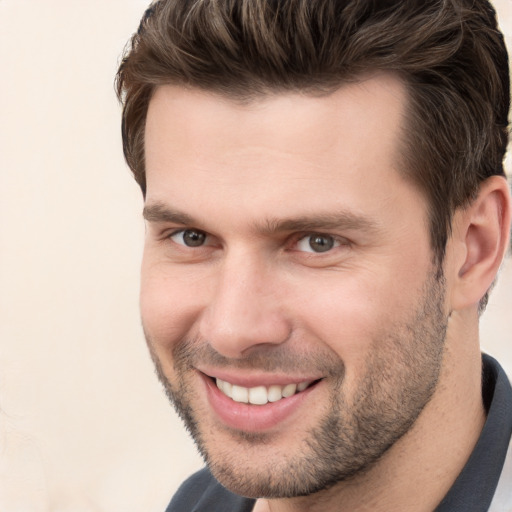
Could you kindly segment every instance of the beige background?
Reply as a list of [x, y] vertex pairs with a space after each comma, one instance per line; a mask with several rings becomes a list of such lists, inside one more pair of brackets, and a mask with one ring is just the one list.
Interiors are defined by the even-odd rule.
[[[119, 129], [120, 110], [113, 91], [113, 78], [123, 46], [136, 27], [147, 2], [141, 0], [0, 0], [0, 479], [0, 510], [4, 512], [162, 511], [180, 481], [202, 463], [160, 390], [144, 345], [138, 314], [138, 273], [143, 233], [141, 196], [122, 159]], [[512, 296], [512, 264], [505, 267], [483, 323], [483, 345], [512, 371], [510, 340]], [[512, 35], [512, 0], [495, 1], [505, 30]]]

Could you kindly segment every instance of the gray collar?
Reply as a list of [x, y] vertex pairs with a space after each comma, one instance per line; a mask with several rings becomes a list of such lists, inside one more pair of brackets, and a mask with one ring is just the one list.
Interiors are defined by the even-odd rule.
[[505, 512], [512, 509], [501, 506], [503, 502], [510, 506], [512, 502], [512, 463], [510, 451], [506, 466], [505, 461], [512, 434], [512, 389], [504, 371], [496, 360], [484, 353], [483, 358], [483, 398], [488, 412], [487, 419], [479, 439], [467, 463], [447, 495], [437, 508], [435, 512], [485, 512], [490, 511], [491, 503], [496, 512]]

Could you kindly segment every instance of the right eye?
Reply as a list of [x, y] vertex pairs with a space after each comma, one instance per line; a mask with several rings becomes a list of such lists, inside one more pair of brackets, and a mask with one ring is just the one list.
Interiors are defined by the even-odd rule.
[[204, 246], [208, 238], [205, 232], [199, 230], [193, 229], [186, 229], [174, 232], [169, 238], [174, 242], [180, 245], [193, 248], [198, 247]]

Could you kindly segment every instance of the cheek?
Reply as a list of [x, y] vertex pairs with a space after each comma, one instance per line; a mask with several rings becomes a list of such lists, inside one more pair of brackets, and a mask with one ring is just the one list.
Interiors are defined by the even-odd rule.
[[155, 349], [159, 347], [169, 348], [187, 336], [201, 309], [200, 305], [202, 301], [200, 287], [195, 286], [182, 275], [170, 273], [157, 265], [143, 264], [141, 278], [140, 303], [142, 321], [146, 335], [150, 338], [152, 344]]
[[366, 366], [370, 356], [380, 349], [379, 341], [383, 342], [402, 324], [408, 320], [416, 305], [412, 290], [405, 294], [393, 279], [385, 278], [381, 272], [381, 276], [371, 275], [336, 280], [334, 275], [316, 288], [316, 292], [310, 294], [302, 306], [301, 325], [305, 332], [327, 346], [338, 355], [345, 365], [346, 371], [345, 379], [348, 387], [355, 387]]
[[314, 288], [308, 287], [310, 291], [301, 306], [305, 320], [310, 328], [324, 334], [326, 339], [332, 342], [339, 338], [346, 340], [338, 347], [341, 352], [344, 347], [348, 347], [355, 334], [366, 331], [374, 322], [375, 317], [380, 315], [383, 300], [379, 290], [380, 284], [370, 278], [355, 277], [342, 275], [331, 275], [319, 282], [317, 281]]

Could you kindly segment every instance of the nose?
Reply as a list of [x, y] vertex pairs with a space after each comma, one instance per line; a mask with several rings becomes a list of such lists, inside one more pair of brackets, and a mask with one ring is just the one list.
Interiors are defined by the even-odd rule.
[[220, 271], [216, 276], [215, 284], [210, 301], [203, 312], [199, 327], [201, 337], [205, 340], [220, 354], [229, 358], [241, 358], [256, 346], [281, 344], [289, 338], [291, 331], [291, 324], [285, 313], [281, 298], [282, 294], [275, 274], [266, 264], [241, 256], [233, 256], [224, 260]]

